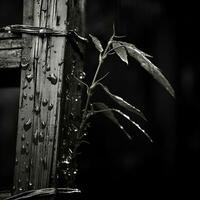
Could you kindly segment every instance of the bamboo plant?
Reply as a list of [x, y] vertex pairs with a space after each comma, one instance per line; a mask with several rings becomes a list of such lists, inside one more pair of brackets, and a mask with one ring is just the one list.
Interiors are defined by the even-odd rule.
[[141, 67], [145, 69], [149, 73], [164, 87], [171, 96], [175, 98], [175, 93], [172, 87], [169, 82], [157, 67], [148, 59], [153, 57], [145, 53], [139, 49], [133, 44], [122, 41], [123, 36], [116, 36], [114, 25], [113, 28], [113, 33], [107, 43], [105, 49], [98, 38], [90, 34], [89, 33], [90, 40], [94, 45], [97, 50], [99, 55], [99, 59], [97, 68], [92, 80], [91, 84], [87, 84], [80, 79], [74, 77], [85, 86], [87, 90], [87, 96], [83, 111], [79, 129], [77, 137], [81, 144], [81, 140], [85, 135], [85, 131], [87, 128], [87, 123], [91, 117], [97, 114], [102, 113], [121, 129], [130, 140], [132, 137], [126, 130], [118, 119], [118, 115], [120, 115], [127, 120], [136, 127], [152, 142], [151, 138], [142, 127], [138, 124], [125, 113], [119, 109], [107, 106], [104, 102], [93, 102], [91, 98], [94, 93], [95, 93], [97, 88], [101, 88], [110, 98], [120, 106], [133, 113], [137, 115], [146, 121], [146, 117], [144, 115], [140, 110], [117, 95], [114, 94], [101, 82], [106, 78], [108, 74], [102, 77], [98, 78], [99, 72], [103, 65], [105, 60], [111, 55], [115, 54], [124, 62], [128, 65], [129, 64], [128, 57], [133, 58], [139, 62]]

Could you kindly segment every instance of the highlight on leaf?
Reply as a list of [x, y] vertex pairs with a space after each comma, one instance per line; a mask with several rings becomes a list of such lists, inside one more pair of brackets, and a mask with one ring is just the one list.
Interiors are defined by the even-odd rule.
[[155, 66], [147, 57], [149, 57], [149, 55], [136, 48], [135, 45], [128, 43], [120, 41], [121, 44], [125, 46], [127, 51], [129, 55], [137, 60], [145, 70], [151, 74], [154, 78], [155, 79], [167, 90], [172, 97], [175, 97], [175, 93], [170, 83], [169, 82], [161, 72], [160, 69]]
[[121, 43], [116, 41], [112, 43], [113, 51], [115, 51], [115, 52], [123, 62], [125, 62], [128, 66], [128, 60], [127, 53], [125, 47], [123, 47]]
[[109, 108], [106, 104], [99, 102], [98, 103], [94, 103], [95, 107], [98, 107], [96, 108], [100, 110], [96, 111], [93, 111], [93, 114], [101, 113], [103, 114], [115, 124], [122, 130], [129, 139], [133, 139], [131, 137], [124, 128], [119, 122], [117, 118], [115, 116], [112, 110], [112, 109]]
[[134, 113], [139, 116], [146, 121], [147, 121], [147, 120], [143, 113], [138, 109], [134, 106], [127, 102], [122, 98], [118, 96], [111, 93], [107, 87], [100, 83], [96, 84], [99, 85], [100, 85], [107, 94], [117, 103], [121, 106], [128, 110], [129, 111]]
[[96, 37], [90, 34], [89, 35], [91, 38], [97, 50], [101, 53], [103, 52], [103, 48], [99, 39]]
[[153, 141], [149, 135], [145, 132], [145, 130], [140, 127], [140, 125], [135, 122], [136, 121], [131, 120], [129, 116], [125, 114], [121, 111], [117, 109], [113, 108], [109, 108], [108, 106], [103, 103], [99, 102], [101, 103], [94, 103], [95, 106], [98, 106], [96, 107], [100, 109], [97, 111], [93, 111], [93, 114], [102, 113], [117, 125], [118, 125], [118, 126], [129, 138], [130, 140], [131, 138], [131, 137], [124, 128], [119, 122], [117, 118], [115, 116], [113, 112], [115, 112], [119, 114], [121, 116], [127, 120], [131, 123], [143, 133], [150, 141], [150, 142], [154, 142]]

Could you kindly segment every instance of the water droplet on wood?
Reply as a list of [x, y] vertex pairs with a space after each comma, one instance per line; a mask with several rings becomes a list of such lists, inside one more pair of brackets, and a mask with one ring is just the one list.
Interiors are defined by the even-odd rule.
[[47, 168], [47, 157], [45, 156], [43, 160], [43, 165], [46, 170]]
[[81, 79], [81, 80], [85, 78], [86, 74], [85, 72], [79, 72], [79, 76], [78, 74], [79, 79]]
[[26, 164], [25, 169], [28, 173], [29, 169], [29, 166], [27, 165]]
[[25, 145], [22, 145], [21, 150], [21, 151], [22, 154], [26, 153], [26, 149]]
[[16, 166], [18, 163], [18, 159], [16, 157], [15, 162]]
[[33, 135], [33, 141], [36, 146], [38, 142], [38, 131], [37, 129]]
[[21, 88], [26, 89], [28, 85], [26, 81], [25, 80], [23, 87]]
[[47, 78], [54, 86], [57, 82], [57, 78], [55, 74], [50, 74]]
[[32, 182], [29, 182], [28, 184], [28, 188], [31, 189], [33, 188], [33, 186]]
[[48, 99], [43, 99], [42, 104], [44, 106], [46, 106], [48, 103]]
[[46, 65], [46, 71], [50, 71], [50, 66], [48, 65]]
[[40, 107], [37, 105], [34, 110], [37, 115], [40, 113]]
[[44, 141], [44, 133], [41, 131], [39, 134], [39, 141], [42, 142]]
[[30, 95], [29, 98], [30, 101], [34, 100], [33, 99], [33, 95]]
[[32, 123], [30, 119], [28, 120], [24, 123], [24, 130], [27, 131], [31, 128]]
[[27, 94], [25, 93], [23, 93], [23, 99], [27, 99]]
[[28, 68], [29, 64], [26, 60], [27, 59], [22, 59], [21, 63], [21, 67], [24, 71], [25, 70]]
[[46, 122], [44, 121], [42, 121], [41, 124], [42, 129], [44, 129], [46, 126]]
[[25, 134], [22, 134], [21, 139], [23, 142], [25, 139]]
[[31, 81], [33, 78], [33, 74], [30, 73], [26, 75], [26, 78], [28, 82], [32, 82]]
[[48, 110], [52, 110], [53, 106], [53, 104], [51, 102], [48, 106]]

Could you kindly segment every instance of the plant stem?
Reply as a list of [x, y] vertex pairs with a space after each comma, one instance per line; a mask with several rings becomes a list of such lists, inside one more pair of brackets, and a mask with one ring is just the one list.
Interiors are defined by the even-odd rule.
[[108, 54], [107, 53], [112, 42], [115, 35], [113, 34], [109, 40], [105, 49], [102, 55], [100, 52], [99, 57], [99, 62], [94, 76], [90, 87], [88, 88], [87, 93], [87, 97], [85, 106], [84, 111], [82, 116], [82, 120], [80, 126], [78, 134], [78, 138], [80, 138], [80, 135], [85, 124], [87, 120], [87, 114], [90, 101], [90, 99], [92, 95], [92, 90], [95, 85], [97, 77], [99, 73], [99, 71], [102, 65]]

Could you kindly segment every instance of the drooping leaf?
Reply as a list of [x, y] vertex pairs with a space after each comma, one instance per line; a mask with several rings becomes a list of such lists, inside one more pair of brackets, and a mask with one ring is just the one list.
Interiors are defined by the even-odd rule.
[[140, 127], [139, 124], [138, 124], [132, 120], [131, 120], [129, 116], [120, 111], [121, 110], [114, 109], [114, 111], [118, 113], [130, 122], [140, 130], [152, 143], [153, 141], [149, 135], [145, 132], [145, 130]]
[[112, 110], [113, 109], [111, 109], [106, 105], [104, 103], [98, 102], [100, 103], [95, 103], [95, 105], [99, 110], [101, 112], [109, 119], [121, 129], [129, 139], [133, 139], [131, 137], [124, 128], [119, 122], [117, 118], [115, 116]]
[[[124, 128], [119, 122], [117, 118], [115, 116], [113, 112], [115, 112], [122, 116], [123, 117], [131, 123], [137, 128], [152, 142], [153, 142], [153, 141], [149, 135], [145, 132], [145, 130], [140, 127], [139, 124], [138, 124], [132, 120], [131, 120], [129, 116], [125, 114], [121, 111], [117, 109], [113, 108], [109, 108], [108, 106], [103, 103], [95, 103], [95, 104], [99, 109], [100, 110], [96, 112], [96, 113], [100, 113], [98, 112], [104, 113], [106, 117], [107, 117], [115, 123], [130, 139], [131, 137]], [[95, 114], [95, 110], [94, 113]]]
[[127, 53], [125, 47], [121, 46], [123, 45], [121, 44], [120, 43], [116, 41], [117, 42], [113, 42], [112, 45], [113, 49], [122, 61], [126, 63], [128, 66], [128, 60]]
[[147, 54], [146, 54], [140, 50], [135, 47], [135, 45], [128, 43], [124, 42], [120, 42], [121, 44], [125, 46], [127, 51], [129, 55], [137, 60], [145, 70], [149, 72], [154, 78], [155, 79], [167, 90], [172, 97], [175, 97], [175, 93], [171, 85], [165, 77], [157, 67], [147, 58]]
[[129, 111], [130, 111], [136, 114], [145, 120], [146, 120], [146, 118], [142, 112], [134, 106], [127, 102], [122, 98], [118, 96], [111, 93], [107, 87], [100, 83], [97, 84], [100, 85], [107, 94], [117, 103], [121, 106], [123, 107]]
[[96, 37], [90, 34], [89, 35], [91, 38], [96, 48], [100, 53], [103, 52], [103, 48], [99, 39]]

